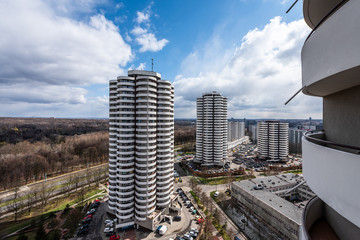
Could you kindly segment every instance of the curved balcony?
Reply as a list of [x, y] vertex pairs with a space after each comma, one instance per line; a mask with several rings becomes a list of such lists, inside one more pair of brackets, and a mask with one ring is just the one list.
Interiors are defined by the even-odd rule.
[[119, 219], [129, 219], [134, 216], [134, 212], [131, 213], [127, 214], [129, 215], [122, 215], [116, 214], [116, 217]]
[[164, 202], [157, 202], [157, 206], [163, 207], [169, 205], [170, 203], [170, 199]]
[[353, 147], [335, 143], [326, 140], [326, 134], [317, 132], [315, 133], [308, 133], [302, 138], [303, 158], [303, 174], [309, 186], [318, 196], [326, 204], [358, 227], [360, 227], [360, 218], [357, 216], [360, 211], [360, 205], [357, 203], [360, 198], [360, 191], [355, 190], [359, 188], [360, 176], [357, 171], [360, 167], [360, 147]]
[[156, 196], [156, 194], [153, 194], [152, 197], [151, 197], [147, 199], [141, 199], [137, 197], [135, 197], [135, 200], [136, 202], [141, 204], [142, 203], [153, 202], [151, 201], [155, 200]]
[[[360, 1], [347, 1], [342, 7], [338, 9], [330, 16], [312, 33], [304, 44], [301, 55], [302, 59], [302, 73], [303, 93], [310, 95], [323, 97], [355, 86], [359, 84], [358, 77], [360, 73], [360, 48], [357, 46], [360, 41], [360, 31], [354, 31], [360, 24], [360, 16], [357, 12], [360, 7]], [[310, 2], [317, 2], [308, 0]], [[318, 2], [325, 2], [323, 0]], [[346, 44], [344, 41], [346, 38]]]
[[138, 209], [147, 209], [153, 207], [156, 203], [156, 201], [152, 201], [154, 202], [148, 204], [144, 206], [145, 205], [140, 205], [135, 202], [135, 207]]
[[319, 197], [313, 197], [307, 204], [303, 212], [301, 234], [301, 240], [307, 240], [314, 239], [312, 240], [323, 239], [357, 239], [358, 236], [360, 236], [360, 229], [356, 226], [344, 218], [338, 213], [321, 200]]
[[[145, 182], [135, 180], [135, 183], [138, 185], [134, 188], [136, 188], [136, 190], [140, 191], [144, 191], [148, 189], [147, 186], [152, 184], [156, 182], [156, 179], [155, 179]], [[140, 187], [142, 185], [145, 187]]]
[[135, 164], [136, 167], [142, 167], [146, 168], [149, 167], [150, 168], [155, 166], [156, 164], [156, 162], [151, 163], [147, 164], [146, 165], [146, 161], [144, 164], [136, 163]]

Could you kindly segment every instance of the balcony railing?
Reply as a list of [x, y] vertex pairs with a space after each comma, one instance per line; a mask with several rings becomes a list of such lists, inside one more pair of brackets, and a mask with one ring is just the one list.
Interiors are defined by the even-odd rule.
[[343, 151], [351, 153], [360, 154], [360, 147], [343, 144], [337, 143], [327, 140], [326, 139], [325, 131], [323, 130], [318, 130], [314, 131], [310, 131], [305, 133], [305, 135], [304, 135], [307, 140], [313, 143], [328, 147], [335, 147], [340, 149]]

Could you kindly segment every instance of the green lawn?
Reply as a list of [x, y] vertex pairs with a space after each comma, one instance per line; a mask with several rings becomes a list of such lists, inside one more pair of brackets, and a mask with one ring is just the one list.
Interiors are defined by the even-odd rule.
[[[197, 179], [199, 180], [201, 184], [210, 185], [215, 185], [224, 184], [228, 182], [229, 178], [230, 177], [224, 177], [210, 178], [206, 178], [198, 177]], [[254, 176], [245, 175], [243, 176], [238, 176], [234, 178], [234, 181], [239, 181], [248, 179], [252, 179], [256, 177]]]
[[302, 174], [302, 169], [298, 170], [294, 170], [283, 172], [285, 173], [289, 173], [298, 174]]

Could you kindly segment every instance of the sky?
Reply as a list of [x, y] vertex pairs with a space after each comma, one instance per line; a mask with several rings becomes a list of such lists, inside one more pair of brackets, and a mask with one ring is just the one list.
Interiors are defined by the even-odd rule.
[[98, 0], [0, 0], [0, 116], [15, 117], [99, 118], [108, 118], [108, 81], [119, 76], [126, 76], [128, 69], [151, 70], [151, 59], [154, 58], [154, 71], [161, 73], [163, 79], [171, 81], [175, 88], [175, 118], [196, 118], [196, 98], [209, 91], [217, 91], [228, 98], [228, 118], [259, 118], [290, 119], [311, 117], [315, 119], [322, 117], [322, 106], [321, 99], [300, 94], [284, 107], [284, 103], [301, 87], [301, 48], [310, 30], [303, 20], [301, 1], [287, 15], [285, 11], [293, 4], [290, 0], [202, 0], [196, 1], [184, 0], [132, 1]]

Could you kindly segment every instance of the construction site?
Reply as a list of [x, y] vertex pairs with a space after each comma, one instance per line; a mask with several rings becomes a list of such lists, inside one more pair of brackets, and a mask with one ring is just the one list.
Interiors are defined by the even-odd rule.
[[288, 173], [279, 175], [231, 183], [231, 194], [233, 206], [231, 213], [228, 213], [237, 223], [251, 239], [299, 239], [299, 235], [304, 207], [309, 200], [315, 196], [315, 195], [306, 183], [302, 175]]

